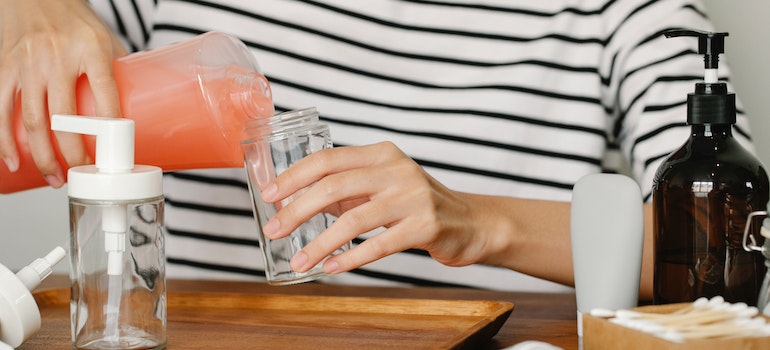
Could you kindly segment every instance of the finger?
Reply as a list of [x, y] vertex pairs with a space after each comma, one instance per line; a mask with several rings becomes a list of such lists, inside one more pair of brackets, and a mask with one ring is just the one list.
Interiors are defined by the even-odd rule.
[[346, 171], [357, 168], [369, 167], [395, 157], [405, 156], [391, 143], [385, 142], [371, 145], [340, 147], [324, 150], [309, 155], [293, 165], [278, 176], [272, 185], [266, 186], [273, 189], [262, 192], [263, 198], [266, 202], [274, 202], [284, 198], [318, 181], [325, 176]]
[[384, 182], [372, 181], [377, 173], [366, 169], [355, 169], [353, 170], [327, 176], [310, 187], [303, 193], [279, 210], [268, 222], [263, 228], [264, 234], [272, 239], [284, 237], [291, 233], [302, 223], [306, 221], [316, 214], [337, 203], [357, 198], [367, 197], [378, 191], [380, 185]]
[[[290, 262], [293, 269], [298, 272], [307, 271], [353, 238], [361, 234], [396, 221], [401, 217], [400, 213], [389, 211], [378, 202], [367, 202], [343, 214], [325, 231], [315, 239], [308, 243]], [[367, 250], [372, 256], [365, 258], [375, 260], [407, 248], [404, 244], [410, 242], [399, 239], [394, 239], [388, 235], [391, 239], [374, 239]], [[380, 237], [382, 234], [374, 237]]]
[[[49, 83], [48, 104], [50, 114], [77, 114], [76, 104], [75, 85], [77, 77], [73, 74], [60, 73], [56, 79], [52, 79]], [[59, 149], [68, 165], [73, 166], [81, 165], [90, 163], [90, 158], [86, 151], [83, 139], [80, 135], [72, 133], [60, 132], [55, 132], [56, 137]]]
[[[435, 260], [435, 251], [430, 248], [433, 243], [442, 241], [433, 233], [435, 229], [425, 225], [425, 221], [411, 216], [402, 218], [396, 214], [397, 219], [387, 229], [357, 245], [348, 251], [329, 258], [324, 262], [323, 269], [325, 273], [332, 274], [345, 272], [408, 249], [419, 249], [429, 251]], [[450, 264], [447, 266], [463, 266], [468, 264]], [[447, 263], [451, 261], [439, 261], [443, 264]]]
[[51, 136], [46, 105], [45, 88], [45, 84], [37, 82], [30, 78], [23, 81], [24, 91], [21, 98], [22, 104], [22, 117], [27, 134], [31, 155], [36, 165], [51, 187], [57, 188], [62, 186], [64, 182], [64, 178], [63, 173], [56, 159], [51, 140]]
[[[16, 138], [14, 134], [15, 130], [14, 123], [14, 105], [16, 94], [16, 84], [12, 83], [13, 79], [11, 74], [1, 74], [7, 77], [3, 84], [0, 87], [0, 155], [10, 172], [14, 172], [18, 170], [19, 166], [19, 159], [18, 150], [16, 146]], [[5, 72], [5, 69], [0, 69], [0, 71]]]
[[97, 52], [92, 56], [87, 54], [87, 58], [84, 62], [85, 73], [88, 79], [94, 97], [95, 113], [101, 117], [121, 117], [119, 94], [118, 89], [113, 70], [113, 61], [111, 53], [105, 52]]
[[346, 272], [386, 257], [409, 249], [418, 245], [414, 242], [408, 240], [415, 235], [408, 229], [408, 225], [400, 224], [389, 228], [381, 233], [366, 240], [346, 252], [333, 256], [326, 260], [322, 266], [324, 273], [330, 274], [334, 274]]

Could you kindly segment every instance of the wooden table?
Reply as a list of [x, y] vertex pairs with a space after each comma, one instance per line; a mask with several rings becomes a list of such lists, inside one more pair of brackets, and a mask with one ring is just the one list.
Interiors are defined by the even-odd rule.
[[[353, 297], [426, 299], [435, 300], [473, 300], [506, 301], [514, 304], [514, 308], [509, 317], [494, 337], [484, 345], [483, 349], [501, 349], [528, 340], [537, 340], [544, 341], [564, 349], [578, 349], [578, 339], [576, 333], [575, 294], [526, 293], [522, 292], [501, 292], [454, 288], [410, 288], [349, 286], [309, 283], [278, 287], [256, 282], [234, 282], [191, 280], [169, 280], [168, 285], [168, 293], [181, 292], [206, 293], [235, 293], [253, 295], [266, 294]], [[60, 342], [69, 340], [69, 314], [63, 310], [43, 310], [43, 325], [41, 331], [23, 345], [20, 349], [55, 349], [62, 348]], [[253, 345], [243, 344], [241, 339], [220, 339], [221, 349], [248, 348]], [[60, 288], [68, 286], [67, 278], [55, 277], [47, 279], [41, 289]], [[169, 350], [174, 349], [174, 338], [185, 337], [182, 333], [184, 328], [176, 327], [170, 320], [169, 329]]]

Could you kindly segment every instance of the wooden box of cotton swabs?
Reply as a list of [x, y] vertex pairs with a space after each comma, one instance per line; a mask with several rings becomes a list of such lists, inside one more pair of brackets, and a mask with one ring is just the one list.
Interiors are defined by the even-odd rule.
[[743, 303], [727, 303], [720, 296], [709, 299], [701, 298], [692, 303], [644, 306], [628, 310], [592, 310], [590, 314], [583, 314], [583, 350], [619, 349], [708, 350], [739, 349], [770, 349], [770, 318], [761, 315], [756, 307], [750, 307]]

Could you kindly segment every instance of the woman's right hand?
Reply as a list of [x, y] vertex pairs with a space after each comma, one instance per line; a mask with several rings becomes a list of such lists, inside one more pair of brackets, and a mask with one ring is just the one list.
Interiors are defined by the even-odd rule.
[[[50, 137], [50, 114], [76, 114], [76, 84], [78, 77], [84, 74], [88, 77], [94, 96], [96, 115], [104, 117], [120, 117], [118, 92], [112, 69], [112, 60], [126, 54], [126, 50], [85, 0], [0, 0], [0, 96], [0, 155], [11, 172], [18, 170], [20, 158], [14, 133], [14, 109], [21, 109], [21, 119], [27, 134], [27, 141], [35, 164], [51, 186], [58, 188], [64, 184], [64, 170], [59, 166]], [[60, 149], [69, 166], [91, 163], [79, 135], [56, 132], [56, 138]]]

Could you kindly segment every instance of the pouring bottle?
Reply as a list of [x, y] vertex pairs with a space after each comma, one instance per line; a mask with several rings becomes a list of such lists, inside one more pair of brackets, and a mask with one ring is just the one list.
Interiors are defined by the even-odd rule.
[[696, 84], [694, 92], [687, 95], [687, 123], [692, 126], [690, 136], [681, 147], [668, 156], [656, 173], [653, 188], [654, 280], [653, 302], [657, 304], [693, 301], [700, 297], [722, 296], [727, 301], [756, 305], [765, 269], [763, 255], [755, 251], [745, 251], [742, 246], [742, 238], [748, 214], [764, 207], [768, 200], [770, 188], [765, 168], [759, 160], [738, 143], [731, 132], [736, 119], [735, 94], [728, 92], [726, 83], [718, 81], [718, 55], [724, 52], [724, 38], [729, 34], [689, 30], [674, 30], [666, 33], [666, 37], [689, 36], [699, 38], [699, 53], [704, 54], [705, 76], [704, 81]]
[[[159, 166], [165, 171], [205, 168], [241, 167], [243, 163], [240, 143], [245, 122], [250, 119], [271, 116], [274, 112], [270, 87], [265, 77], [260, 72], [257, 62], [242, 42], [232, 36], [218, 32], [208, 32], [188, 40], [157, 49], [138, 52], [115, 60], [113, 64], [114, 74], [118, 86], [122, 116], [136, 122], [136, 159], [138, 163]], [[19, 169], [12, 173], [4, 163], [0, 164], [0, 193], [10, 193], [48, 185], [32, 159], [20, 111], [20, 96], [16, 97], [13, 124], [19, 157]], [[77, 111], [79, 115], [95, 115], [93, 96], [86, 76], [81, 76], [76, 83]], [[92, 137], [84, 136], [87, 153], [94, 159], [95, 145]], [[60, 154], [58, 160], [63, 169], [68, 167]]]
[[166, 347], [165, 261], [163, 219], [162, 169], [154, 166], [134, 165], [134, 121], [123, 118], [102, 118], [77, 116], [53, 115], [51, 124], [52, 130], [96, 135], [96, 164], [70, 168], [68, 174], [70, 182], [68, 187], [71, 237], [71, 328], [73, 349], [161, 349]]

